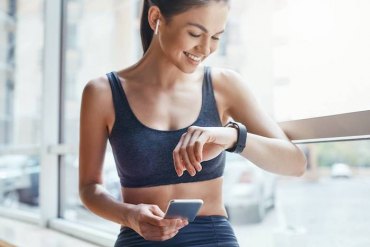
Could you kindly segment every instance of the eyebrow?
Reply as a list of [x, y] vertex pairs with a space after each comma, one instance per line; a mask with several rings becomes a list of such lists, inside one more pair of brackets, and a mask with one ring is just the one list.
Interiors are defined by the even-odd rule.
[[[205, 27], [201, 25], [196, 23], [188, 22], [187, 25], [193, 26], [197, 27], [206, 33], [210, 33], [209, 32]], [[217, 33], [216, 34], [216, 35], [219, 34], [223, 33], [225, 31], [223, 30]]]

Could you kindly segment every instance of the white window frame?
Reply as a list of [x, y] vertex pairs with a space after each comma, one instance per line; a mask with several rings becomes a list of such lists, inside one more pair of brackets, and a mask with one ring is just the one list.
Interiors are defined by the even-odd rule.
[[362, 111], [319, 117], [304, 119], [281, 122], [279, 124], [280, 126], [288, 136], [294, 143], [309, 143], [333, 141], [357, 140], [370, 139], [370, 110]]

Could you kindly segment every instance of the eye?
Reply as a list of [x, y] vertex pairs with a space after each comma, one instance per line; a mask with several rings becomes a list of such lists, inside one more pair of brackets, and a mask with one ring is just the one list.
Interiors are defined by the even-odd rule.
[[197, 35], [193, 33], [189, 32], [188, 32], [190, 36], [195, 37], [197, 38], [201, 36], [202, 35]]
[[218, 37], [212, 37], [213, 40], [220, 40], [220, 38]]

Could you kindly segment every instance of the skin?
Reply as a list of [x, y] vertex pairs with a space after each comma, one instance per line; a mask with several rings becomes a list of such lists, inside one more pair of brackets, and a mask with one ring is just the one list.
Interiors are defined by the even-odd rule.
[[[130, 106], [139, 121], [150, 128], [161, 130], [176, 130], [190, 125], [197, 118], [201, 104], [201, 91], [204, 69], [200, 64], [189, 59], [184, 52], [193, 54], [204, 60], [217, 49], [218, 43], [226, 24], [229, 8], [223, 3], [213, 3], [206, 6], [195, 8], [175, 16], [168, 23], [157, 7], [151, 7], [147, 16], [153, 31], [159, 19], [159, 32], [154, 37], [148, 50], [138, 63], [118, 72]], [[115, 122], [115, 115], [111, 91], [107, 78], [104, 76], [90, 81], [84, 89], [81, 108], [80, 137], [80, 171], [79, 175], [80, 197], [86, 207], [99, 216], [132, 228], [147, 240], [162, 241], [174, 237], [182, 227], [186, 227], [187, 221], [179, 219], [163, 219], [168, 201], [175, 198], [199, 198], [205, 202], [198, 215], [226, 215], [222, 197], [222, 177], [211, 180], [193, 183], [175, 184], [142, 188], [122, 188], [123, 202], [116, 202], [103, 187], [103, 161], [108, 137]], [[246, 125], [249, 130], [246, 147], [241, 154], [265, 170], [279, 174], [295, 176], [303, 175], [306, 165], [306, 160], [302, 151], [293, 144], [279, 127], [263, 110], [258, 104], [249, 87], [239, 75], [230, 70], [212, 68], [212, 77], [215, 97], [220, 118], [225, 125], [231, 118]], [[185, 171], [194, 176], [202, 169], [201, 162], [212, 159], [225, 149], [234, 145], [237, 138], [237, 130], [227, 127], [207, 127], [191, 126], [181, 138], [173, 152], [174, 168], [180, 177]]]

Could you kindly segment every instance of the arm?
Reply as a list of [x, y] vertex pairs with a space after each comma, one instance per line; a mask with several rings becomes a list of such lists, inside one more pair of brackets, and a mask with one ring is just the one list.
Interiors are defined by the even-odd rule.
[[[248, 131], [246, 147], [241, 155], [254, 163], [263, 169], [277, 174], [295, 176], [300, 176], [304, 173], [306, 166], [306, 159], [304, 153], [294, 144], [288, 138], [275, 121], [274, 121], [266, 114], [258, 103], [248, 86], [239, 75], [231, 71], [224, 71], [221, 76], [228, 86], [224, 88], [227, 105], [226, 110], [226, 115], [237, 121], [242, 123], [247, 126]], [[231, 143], [227, 147], [233, 146], [236, 141], [236, 130]]]
[[106, 191], [102, 185], [103, 181], [103, 166], [104, 154], [106, 149], [107, 139], [106, 119], [104, 110], [107, 103], [103, 96], [106, 95], [106, 89], [102, 81], [96, 80], [88, 83], [84, 89], [82, 97], [80, 119], [80, 132], [79, 155], [79, 191], [81, 200], [86, 207], [94, 213], [104, 218], [122, 225], [128, 225], [127, 218], [128, 211], [132, 205], [127, 204], [123, 204], [117, 201]]
[[177, 234], [178, 230], [187, 224], [187, 220], [175, 219], [163, 219], [164, 213], [157, 205], [142, 204], [136, 205], [117, 201], [107, 192], [103, 186], [103, 164], [108, 135], [107, 127], [108, 109], [113, 109], [112, 97], [109, 84], [103, 79], [98, 79], [88, 83], [84, 89], [82, 97], [80, 121], [79, 169], [79, 192], [81, 200], [86, 207], [95, 214], [106, 219], [131, 228], [147, 240], [163, 241], [173, 237]]
[[[222, 119], [233, 119], [246, 125], [248, 130], [247, 141], [246, 146], [241, 155], [248, 159], [261, 168], [267, 171], [283, 175], [300, 176], [304, 173], [306, 166], [306, 159], [304, 153], [294, 144], [289, 139], [276, 123], [264, 112], [253, 95], [250, 89], [237, 73], [227, 70], [216, 70], [213, 74], [214, 87], [220, 95]], [[236, 129], [219, 127], [205, 127], [191, 126], [182, 136], [173, 152], [174, 165], [176, 172], [180, 177], [185, 169], [193, 176], [202, 169], [200, 162], [214, 158], [223, 150], [235, 145], [237, 138], [237, 133]]]

